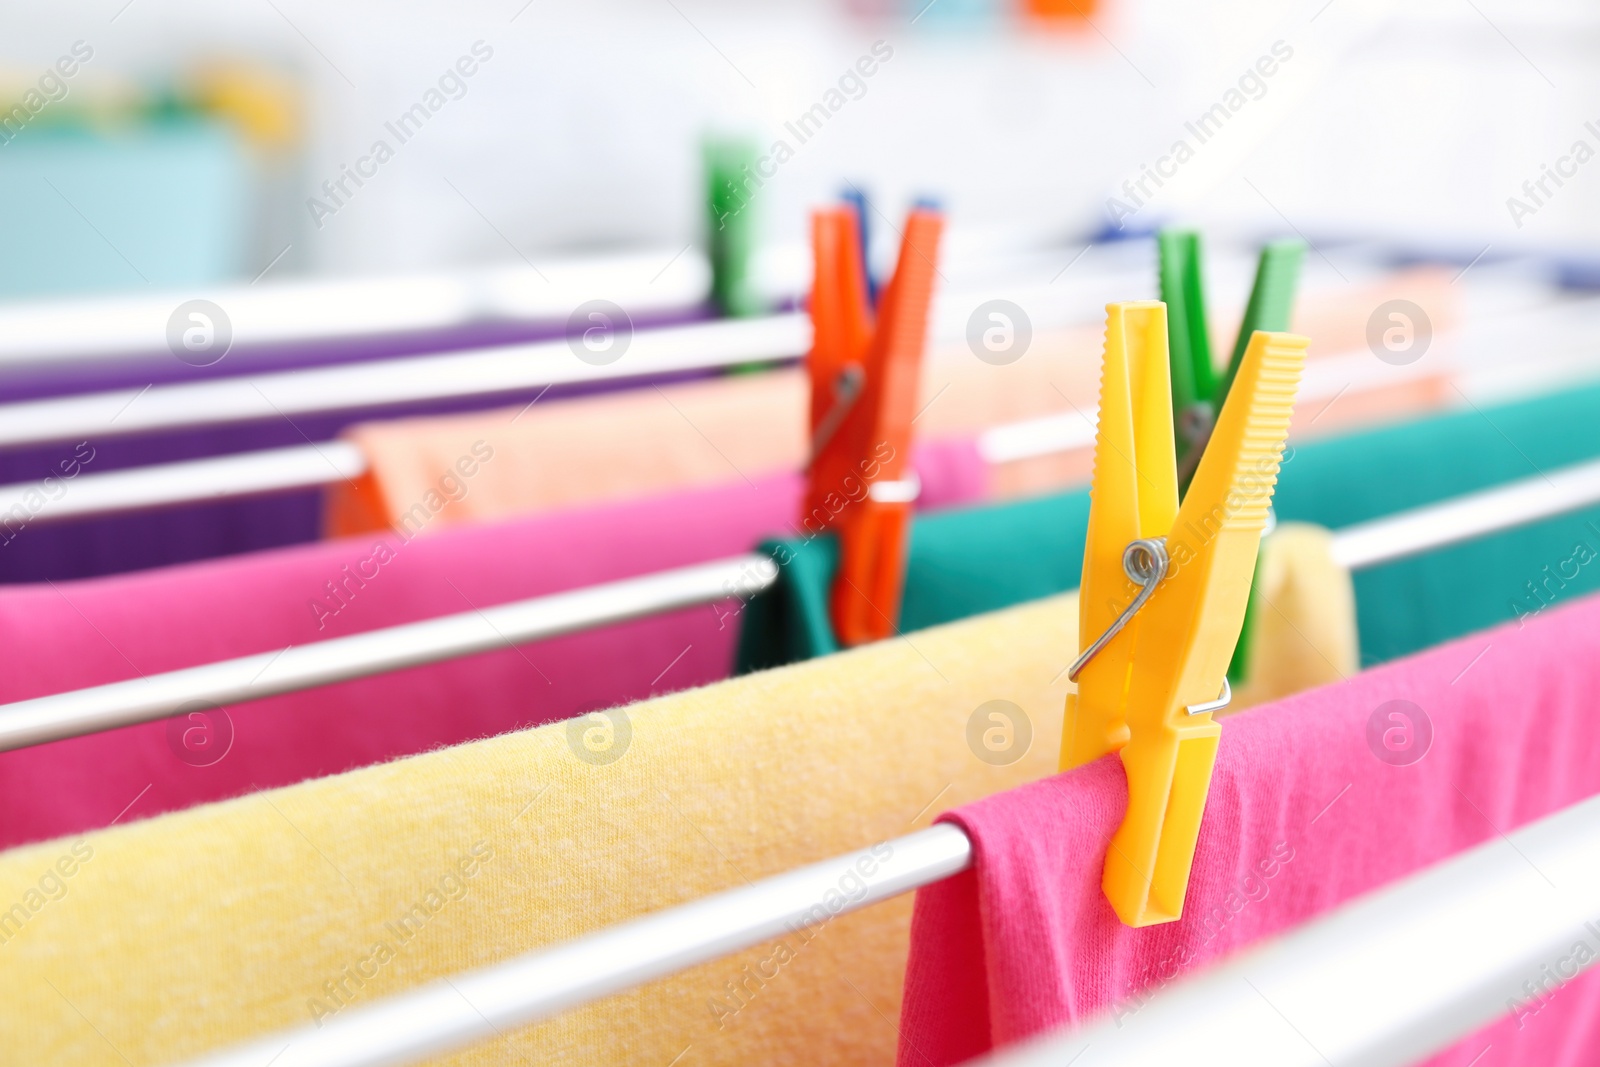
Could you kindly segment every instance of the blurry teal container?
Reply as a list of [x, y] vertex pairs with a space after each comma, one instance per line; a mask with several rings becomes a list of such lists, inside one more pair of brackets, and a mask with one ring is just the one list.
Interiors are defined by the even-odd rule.
[[244, 254], [252, 226], [251, 168], [244, 146], [230, 126], [206, 119], [182, 117], [149, 122], [116, 132], [57, 126], [28, 127], [0, 145], [0, 200], [5, 212], [0, 228], [0, 299], [58, 294], [194, 285], [237, 277], [245, 269]]

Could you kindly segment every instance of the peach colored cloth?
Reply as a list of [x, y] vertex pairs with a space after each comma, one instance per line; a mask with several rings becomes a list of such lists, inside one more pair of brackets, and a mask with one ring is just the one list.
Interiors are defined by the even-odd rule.
[[[428, 508], [430, 529], [761, 478], [800, 469], [806, 457], [807, 383], [803, 369], [788, 368], [468, 414], [373, 422], [354, 427], [343, 434], [368, 456], [368, 473], [329, 489], [325, 522], [327, 536], [349, 535], [419, 524], [419, 504]], [[1097, 322], [1040, 333], [1016, 362], [997, 366], [978, 360], [963, 344], [933, 350], [925, 365], [914, 431], [919, 441], [975, 436], [988, 428], [1024, 420], [1094, 410], [1104, 330]], [[1313, 338], [1313, 358], [1366, 352], [1367, 321], [1385, 301], [1406, 298], [1425, 308], [1437, 335], [1455, 323], [1454, 296], [1446, 277], [1429, 269], [1305, 295], [1294, 328]], [[1447, 402], [1448, 375], [1441, 373], [1360, 380], [1322, 400], [1302, 403], [1292, 432], [1297, 438], [1420, 414]], [[1086, 481], [1093, 452], [1089, 446], [997, 465], [991, 479], [991, 493], [1001, 499], [1047, 492]], [[487, 449], [495, 458], [467, 479], [460, 473]]]
[[[486, 412], [362, 424], [343, 434], [368, 456], [368, 473], [330, 488], [324, 530], [330, 536], [426, 526], [429, 532], [457, 525], [620, 500], [643, 495], [737, 483], [801, 469], [806, 457], [807, 384], [803, 370], [785, 369]], [[968, 355], [964, 358], [932, 361], [924, 380], [922, 414], [914, 427], [918, 440], [940, 445], [999, 423], [1069, 410], [1051, 380], [1067, 383], [1080, 404], [1093, 397], [1094, 384], [1081, 368], [1041, 359], [995, 368]]]
[[[408, 514], [421, 503], [432, 511], [429, 530], [505, 517], [762, 478], [796, 470], [804, 456], [805, 394], [797, 371], [753, 374], [460, 415], [367, 423], [343, 434], [367, 455], [370, 470], [351, 485], [342, 483], [330, 491], [325, 529], [330, 537], [404, 526]], [[469, 477], [459, 467], [488, 452], [493, 456]]]

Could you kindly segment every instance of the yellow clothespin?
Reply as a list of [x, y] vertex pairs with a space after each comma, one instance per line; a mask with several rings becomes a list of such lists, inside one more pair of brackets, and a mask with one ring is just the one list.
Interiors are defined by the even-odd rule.
[[1069, 671], [1079, 689], [1067, 699], [1061, 766], [1065, 770], [1119, 749], [1129, 783], [1129, 808], [1107, 851], [1102, 886], [1121, 920], [1134, 927], [1179, 919], [1221, 729], [1211, 716], [1231, 699], [1225, 674], [1242, 626], [1253, 571], [1308, 341], [1286, 333], [1254, 332], [1181, 509], [1178, 501], [1165, 304], [1147, 301], [1109, 305], [1090, 513], [1080, 596], [1081, 656]]

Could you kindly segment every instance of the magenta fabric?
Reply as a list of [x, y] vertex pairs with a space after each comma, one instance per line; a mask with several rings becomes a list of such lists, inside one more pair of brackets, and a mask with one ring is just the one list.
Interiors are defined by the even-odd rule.
[[[0, 675], [2, 703], [284, 648], [744, 553], [763, 537], [789, 531], [800, 507], [802, 479], [786, 475], [709, 490], [401, 539], [396, 534], [353, 538], [105, 578], [0, 588], [0, 643], [7, 667]], [[331, 773], [712, 682], [731, 673], [740, 602], [732, 600], [557, 639], [254, 702], [0, 754], [0, 847], [73, 833]], [[919, 449], [925, 506], [961, 503], [982, 486], [983, 465], [970, 441]]]
[[[919, 892], [914, 910], [898, 1060], [901, 1067], [942, 1067], [1049, 1030], [1138, 1009], [1144, 996], [1176, 976], [1309, 920], [1349, 900], [1600, 791], [1600, 598], [1592, 597], [1534, 619], [1478, 634], [1226, 720], [1182, 921], [1137, 930], [1121, 925], [1100, 890], [1103, 855], [1126, 805], [1126, 778], [1115, 757], [969, 805], [942, 817], [965, 828], [976, 847], [974, 868]], [[1552, 1066], [1600, 1063], [1600, 975], [1589, 972], [1530, 1010], [1519, 1010], [1428, 1062], [1453, 1067]], [[1411, 766], [1383, 762], [1368, 741], [1369, 718], [1390, 726], [1391, 701], [1409, 701], [1431, 721], [1432, 746]]]

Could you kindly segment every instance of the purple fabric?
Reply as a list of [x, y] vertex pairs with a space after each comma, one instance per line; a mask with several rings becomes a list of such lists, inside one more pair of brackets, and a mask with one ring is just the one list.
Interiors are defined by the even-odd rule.
[[[313, 490], [18, 529], [13, 523], [0, 538], [0, 583], [74, 579], [129, 571], [311, 541], [320, 537], [322, 493]], [[195, 367], [165, 355], [7, 369], [0, 377], [0, 402], [197, 381], [557, 338], [566, 332], [566, 323], [546, 322], [474, 323], [448, 329], [233, 350], [211, 367]], [[333, 439], [347, 425], [377, 417], [445, 414], [532, 400], [540, 390], [241, 424], [92, 440], [94, 459], [84, 471], [99, 472]], [[0, 485], [33, 482], [59, 472], [59, 462], [73, 455], [77, 441], [0, 452]], [[707, 306], [694, 306], [639, 319], [636, 328], [703, 320], [711, 314]], [[644, 384], [636, 382], [579, 384], [552, 388], [542, 396], [546, 401]], [[654, 378], [655, 383], [705, 375], [701, 373]]]
[[[403, 541], [393, 534], [326, 542], [116, 577], [0, 589], [0, 639], [9, 668], [0, 677], [0, 701], [7, 702], [283, 648], [748, 552], [760, 538], [791, 530], [800, 506], [802, 479], [785, 475], [726, 487], [489, 525], [461, 527]], [[103, 827], [128, 807], [124, 819], [142, 817], [554, 720], [724, 678], [731, 670], [740, 601], [735, 599], [586, 633], [221, 709], [0, 754], [0, 847]], [[935, 446], [924, 479], [927, 503], [960, 503], [981, 481], [982, 462], [969, 442]]]
[[[314, 490], [42, 525], [9, 525], [0, 536], [0, 583], [55, 581], [118, 573], [311, 541], [321, 536], [322, 492]], [[585, 383], [510, 394], [261, 421], [219, 427], [90, 440], [94, 458], [82, 470], [94, 473], [329, 440], [348, 425], [373, 418], [447, 414], [540, 399], [545, 404], [561, 398], [708, 376], [709, 371], [622, 382]], [[0, 452], [0, 484], [35, 482], [58, 472], [60, 463], [74, 455], [78, 441]]]

